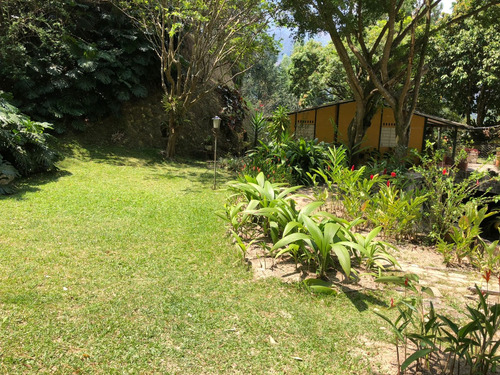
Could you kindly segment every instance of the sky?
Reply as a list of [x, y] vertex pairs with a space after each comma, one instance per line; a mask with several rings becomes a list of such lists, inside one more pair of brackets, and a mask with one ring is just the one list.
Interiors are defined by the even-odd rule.
[[[270, 32], [274, 33], [276, 39], [281, 41], [283, 46], [280, 54], [279, 58], [280, 62], [284, 54], [290, 56], [293, 49], [294, 42], [293, 37], [289, 29], [276, 27]], [[442, 0], [443, 12], [451, 13], [453, 0]], [[325, 33], [326, 34], [321, 34], [315, 37], [314, 39], [319, 41], [324, 44], [329, 43], [330, 39], [329, 35]]]

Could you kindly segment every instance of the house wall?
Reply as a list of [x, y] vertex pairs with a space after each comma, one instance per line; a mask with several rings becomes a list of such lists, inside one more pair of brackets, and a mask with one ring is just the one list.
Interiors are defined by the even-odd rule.
[[[313, 109], [297, 112], [290, 114], [291, 128], [297, 137], [303, 137], [307, 139], [316, 139], [329, 143], [335, 142], [348, 144], [348, 127], [355, 115], [356, 107], [356, 102], [347, 102], [320, 107]], [[371, 150], [376, 149], [382, 153], [390, 151], [395, 148], [395, 119], [391, 108], [382, 108], [377, 111], [372, 119], [371, 125], [368, 129], [363, 140], [362, 147]], [[410, 127], [410, 136], [409, 147], [421, 151], [423, 142], [425, 117], [414, 114], [412, 120]]]
[[339, 108], [338, 132], [337, 142], [347, 144], [348, 142], [348, 127], [355, 115], [356, 109], [356, 102], [349, 102], [347, 103], [340, 103]]
[[336, 105], [332, 106], [322, 107], [317, 109], [316, 133], [316, 137], [320, 140], [325, 142], [332, 143], [335, 141], [335, 124], [337, 117], [337, 106]]

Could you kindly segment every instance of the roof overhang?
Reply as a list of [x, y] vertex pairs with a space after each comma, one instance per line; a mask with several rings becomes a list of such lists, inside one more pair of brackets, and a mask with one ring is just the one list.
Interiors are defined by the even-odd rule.
[[426, 114], [415, 110], [414, 114], [424, 117], [427, 119], [427, 124], [431, 126], [440, 127], [451, 127], [466, 130], [474, 129], [474, 127], [461, 123], [446, 119], [437, 116], [431, 115]]

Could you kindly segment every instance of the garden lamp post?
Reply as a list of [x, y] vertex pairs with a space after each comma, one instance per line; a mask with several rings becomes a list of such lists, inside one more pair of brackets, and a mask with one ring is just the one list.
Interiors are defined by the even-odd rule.
[[216, 177], [217, 173], [216, 168], [216, 164], [217, 144], [217, 133], [220, 126], [221, 120], [222, 119], [217, 116], [216, 116], [212, 119], [213, 123], [214, 141], [214, 185], [213, 189], [215, 190], [216, 188]]

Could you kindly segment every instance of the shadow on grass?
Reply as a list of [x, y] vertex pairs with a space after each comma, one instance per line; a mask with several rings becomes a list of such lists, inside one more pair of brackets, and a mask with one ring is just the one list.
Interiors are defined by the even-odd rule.
[[39, 186], [42, 186], [48, 183], [54, 182], [58, 180], [63, 177], [71, 176], [72, 175], [69, 171], [61, 170], [54, 171], [43, 173], [38, 174], [22, 179], [18, 182], [13, 184], [15, 189], [14, 194], [0, 196], [0, 201], [9, 199], [14, 200], [23, 200], [25, 194], [32, 192], [40, 191]]
[[[159, 149], [149, 148], [138, 149], [136, 148], [128, 148], [121, 146], [86, 146], [73, 143], [61, 146], [61, 155], [69, 157], [73, 157], [116, 166], [162, 167], [152, 171], [148, 178], [154, 180], [164, 180], [187, 179], [200, 186], [191, 186], [181, 191], [190, 192], [204, 190], [200, 187], [206, 185], [213, 186], [214, 171], [205, 161], [181, 157], [170, 159], [165, 159], [162, 155]], [[217, 170], [217, 186], [222, 187], [224, 183], [235, 178], [223, 170]]]
[[120, 166], [134, 166], [138, 165], [147, 166], [163, 163], [162, 157], [158, 149], [146, 148], [141, 149], [137, 148], [128, 148], [121, 146], [107, 146], [85, 145], [75, 142], [59, 145], [59, 151], [63, 157], [73, 157], [78, 159], [91, 160], [98, 163]]
[[364, 290], [351, 289], [346, 285], [342, 285], [340, 288], [345, 295], [351, 302], [356, 309], [360, 312], [365, 311], [369, 309], [369, 305], [374, 305], [382, 307], [387, 307], [389, 306], [387, 302], [375, 296], [368, 293]]

